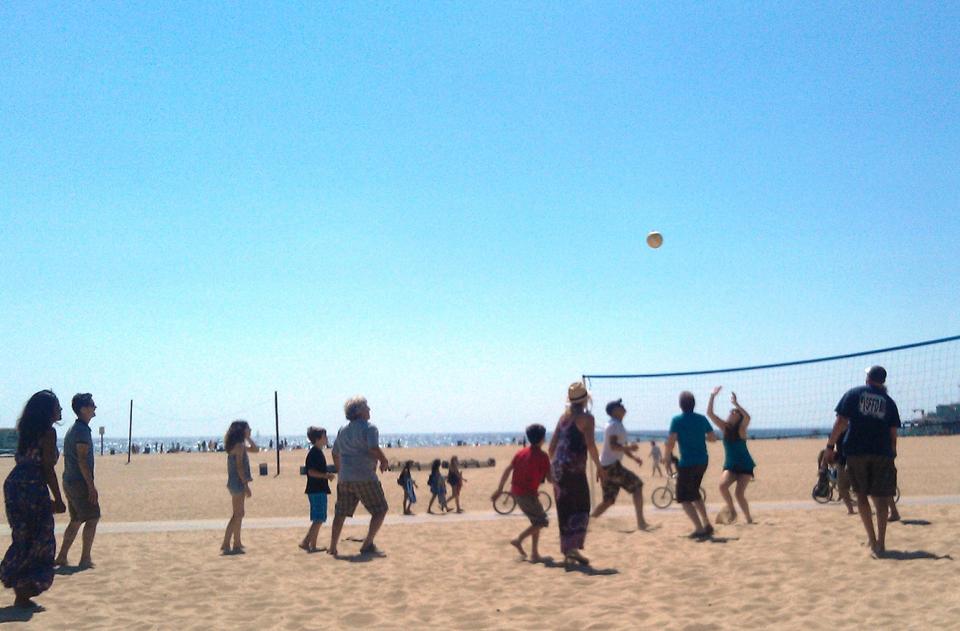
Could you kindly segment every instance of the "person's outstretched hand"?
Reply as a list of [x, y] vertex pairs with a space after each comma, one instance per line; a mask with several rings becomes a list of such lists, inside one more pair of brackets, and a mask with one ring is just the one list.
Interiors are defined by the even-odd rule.
[[723, 386], [717, 386], [713, 389], [712, 394], [712, 396], [715, 396], [721, 391], [722, 387]]

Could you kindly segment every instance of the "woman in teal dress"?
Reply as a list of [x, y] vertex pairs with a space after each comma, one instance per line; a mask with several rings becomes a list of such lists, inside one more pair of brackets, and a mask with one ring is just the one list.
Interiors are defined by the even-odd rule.
[[717, 523], [732, 523], [737, 517], [730, 491], [731, 485], [736, 484], [735, 496], [748, 525], [753, 523], [745, 493], [747, 486], [754, 477], [755, 463], [751, 456], [747, 447], [747, 429], [751, 417], [738, 402], [735, 393], [731, 393], [731, 402], [734, 407], [730, 412], [726, 420], [720, 419], [714, 412], [714, 400], [722, 388], [718, 385], [712, 392], [708, 403], [707, 414], [713, 423], [722, 431], [725, 456], [723, 471], [719, 490], [726, 503], [726, 507], [717, 518]]

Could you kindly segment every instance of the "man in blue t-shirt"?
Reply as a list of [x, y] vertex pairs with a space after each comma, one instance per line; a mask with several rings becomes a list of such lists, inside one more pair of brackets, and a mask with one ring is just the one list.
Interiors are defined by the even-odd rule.
[[[843, 436], [843, 451], [847, 459], [847, 468], [852, 486], [857, 493], [858, 510], [867, 533], [872, 556], [881, 557], [885, 550], [885, 536], [890, 506], [893, 502], [897, 486], [897, 473], [894, 461], [896, 455], [897, 431], [901, 424], [897, 405], [887, 392], [885, 384], [887, 373], [883, 366], [872, 366], [867, 370], [866, 385], [853, 388], [846, 392], [836, 407], [836, 421], [827, 446], [826, 460], [831, 463], [836, 459], [837, 441]], [[873, 500], [876, 509], [877, 523], [875, 531], [868, 496]]]
[[664, 449], [664, 459], [669, 462], [675, 444], [679, 444], [681, 457], [677, 469], [676, 498], [695, 527], [692, 538], [710, 537], [714, 530], [709, 521], [703, 500], [700, 494], [700, 487], [708, 462], [707, 442], [714, 442], [716, 437], [707, 418], [694, 412], [695, 398], [691, 392], [685, 391], [679, 395], [679, 403], [682, 413], [672, 419], [669, 432], [669, 436]]

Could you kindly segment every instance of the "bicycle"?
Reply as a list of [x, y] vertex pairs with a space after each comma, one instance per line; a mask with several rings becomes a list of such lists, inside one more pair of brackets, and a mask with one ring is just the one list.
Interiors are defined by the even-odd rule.
[[[651, 501], [658, 509], [664, 509], [668, 507], [675, 501], [676, 489], [676, 474], [674, 473], [667, 479], [666, 484], [653, 490], [651, 494]], [[701, 486], [699, 490], [702, 501], [706, 501], [706, 493]]]
[[[823, 482], [818, 480], [818, 483], [813, 487], [812, 494], [813, 499], [818, 503], [825, 504], [832, 502], [842, 502], [839, 492], [838, 477], [838, 472], [835, 467], [831, 467], [827, 470], [826, 489], [823, 488]], [[855, 490], [851, 487], [849, 491], [850, 498], [853, 503], [857, 503], [857, 495]], [[898, 504], [901, 496], [899, 487], [897, 485], [894, 502]]]
[[[513, 512], [516, 506], [516, 498], [511, 492], [501, 492], [493, 502], [493, 508], [498, 514], [505, 515]], [[550, 494], [544, 491], [540, 491], [538, 497], [546, 513], [551, 509], [553, 500]]]

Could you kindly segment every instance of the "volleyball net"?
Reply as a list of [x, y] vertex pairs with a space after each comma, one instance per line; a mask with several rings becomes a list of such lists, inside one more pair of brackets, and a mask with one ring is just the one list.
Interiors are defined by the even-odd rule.
[[601, 422], [606, 402], [622, 398], [628, 414], [624, 422], [633, 434], [651, 438], [665, 436], [671, 418], [679, 413], [678, 394], [686, 389], [694, 393], [697, 401], [696, 411], [705, 414], [710, 393], [715, 386], [724, 386], [715, 403], [715, 414], [725, 419], [731, 408], [730, 393], [735, 392], [741, 405], [752, 415], [750, 433], [753, 438], [793, 437], [828, 433], [833, 424], [836, 404], [847, 389], [865, 383], [865, 368], [877, 364], [887, 368], [887, 390], [897, 403], [906, 434], [943, 434], [960, 432], [960, 339], [959, 335], [899, 346], [819, 358], [743, 367], [666, 373], [619, 375], [598, 374], [582, 376], [593, 396], [594, 413]]

